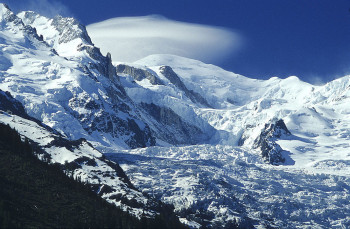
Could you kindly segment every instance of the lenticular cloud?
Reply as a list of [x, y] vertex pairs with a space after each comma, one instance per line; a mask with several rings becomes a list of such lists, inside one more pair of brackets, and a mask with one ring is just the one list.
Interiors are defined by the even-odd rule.
[[242, 41], [241, 37], [236, 33], [227, 29], [217, 27], [173, 21], [160, 16], [147, 16], [143, 17], [130, 17], [114, 18], [87, 26], [87, 29], [95, 45], [101, 48], [101, 51], [105, 53], [110, 52], [114, 61], [121, 61], [132, 62], [152, 54], [170, 54], [182, 56], [216, 64], [235, 53], [241, 47]]

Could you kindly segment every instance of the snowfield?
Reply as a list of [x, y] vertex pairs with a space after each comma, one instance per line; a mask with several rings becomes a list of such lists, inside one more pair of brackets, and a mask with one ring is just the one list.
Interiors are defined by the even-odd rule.
[[[124, 84], [129, 96], [136, 101], [146, 101], [169, 107], [184, 119], [200, 127], [205, 131], [211, 131], [205, 123], [215, 128], [216, 132], [209, 141], [210, 145], [201, 145], [181, 147], [152, 147], [145, 149], [126, 150], [108, 154], [109, 158], [118, 161], [131, 179], [141, 190], [174, 205], [180, 216], [203, 223], [203, 219], [210, 219], [213, 226], [217, 222], [226, 222], [235, 218], [242, 221], [246, 217], [253, 220], [255, 228], [263, 228], [267, 225], [282, 228], [350, 228], [349, 206], [350, 182], [350, 125], [349, 106], [350, 86], [350, 76], [346, 76], [321, 86], [315, 86], [301, 81], [294, 76], [285, 79], [273, 78], [266, 81], [250, 79], [195, 60], [169, 55], [153, 55], [129, 65], [152, 72], [166, 84], [158, 87], [147, 83], [147, 79], [140, 81], [134, 80], [140, 86]], [[282, 166], [267, 165], [261, 157], [259, 149], [252, 149], [264, 126], [282, 118], [292, 135], [276, 139], [276, 143], [284, 150], [282, 154], [286, 161]], [[159, 70], [164, 65], [170, 66], [188, 88], [204, 96], [212, 107], [205, 107], [186, 98], [181, 90], [169, 82]], [[127, 74], [124, 80], [131, 81]]]
[[[40, 145], [50, 154], [52, 161], [63, 164], [78, 161], [81, 167], [73, 169], [73, 174], [97, 186], [96, 191], [109, 201], [139, 216], [145, 211], [149, 216], [157, 213], [148, 206], [154, 198], [173, 205], [181, 221], [196, 229], [202, 225], [217, 228], [229, 226], [236, 222], [246, 228], [350, 228], [350, 76], [345, 76], [321, 86], [317, 86], [306, 83], [293, 76], [283, 79], [274, 77], [268, 80], [251, 79], [196, 60], [170, 55], [152, 55], [132, 63], [112, 62], [111, 55], [103, 56], [90, 39], [85, 28], [74, 19], [58, 17], [50, 19], [31, 12], [21, 12], [16, 16], [4, 5], [0, 3], [0, 89], [11, 93], [14, 98], [22, 103], [27, 113], [53, 129], [53, 132], [38, 123], [4, 111], [0, 112], [0, 122], [8, 124], [17, 129], [21, 135]], [[137, 190], [133, 189], [103, 157], [118, 162]], [[59, 144], [53, 144], [58, 137], [67, 142], [80, 142], [70, 149]], [[132, 199], [139, 204], [135, 207], [130, 207]], [[122, 203], [123, 198], [129, 201]]]

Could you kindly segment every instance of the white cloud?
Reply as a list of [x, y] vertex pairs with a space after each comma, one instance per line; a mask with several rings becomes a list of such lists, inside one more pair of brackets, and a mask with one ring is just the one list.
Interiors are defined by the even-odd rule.
[[130, 17], [114, 18], [87, 26], [88, 32], [96, 46], [101, 48], [101, 52], [105, 53], [110, 52], [114, 61], [121, 61], [132, 62], [152, 54], [172, 54], [200, 60], [206, 62], [216, 64], [235, 53], [242, 47], [242, 37], [237, 33], [227, 29], [218, 27], [187, 23], [170, 20], [160, 16], [154, 16], [136, 17]]

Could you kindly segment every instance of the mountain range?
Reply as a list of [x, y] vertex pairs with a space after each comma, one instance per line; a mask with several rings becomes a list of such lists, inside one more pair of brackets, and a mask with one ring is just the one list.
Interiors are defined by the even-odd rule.
[[62, 17], [48, 18], [31, 11], [14, 14], [7, 5], [0, 4], [0, 122], [16, 129], [21, 136], [29, 139], [39, 159], [44, 161], [63, 165], [66, 173], [85, 182], [103, 198], [137, 217], [158, 215], [161, 204], [172, 205], [181, 222], [193, 228], [205, 227], [218, 228], [239, 226], [245, 228], [350, 228], [350, 76], [345, 76], [321, 86], [306, 83], [293, 76], [283, 79], [273, 77], [268, 80], [251, 79], [196, 60], [172, 55], [152, 55], [132, 63], [114, 62], [110, 53], [104, 56], [93, 43], [85, 27], [75, 19]]

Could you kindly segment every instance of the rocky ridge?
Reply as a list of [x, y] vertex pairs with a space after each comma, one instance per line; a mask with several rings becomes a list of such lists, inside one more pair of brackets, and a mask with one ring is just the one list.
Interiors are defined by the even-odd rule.
[[290, 131], [287, 128], [283, 120], [281, 119], [274, 123], [266, 124], [264, 129], [262, 131], [258, 138], [255, 140], [253, 148], [258, 148], [261, 150], [261, 154], [263, 158], [264, 158], [266, 162], [275, 165], [282, 164], [285, 162], [285, 158], [282, 155], [283, 150], [280, 145], [279, 146], [276, 142], [277, 139], [282, 139], [291, 135]]
[[[88, 135], [95, 134], [112, 136], [105, 141], [105, 145], [115, 144], [115, 137], [127, 147], [144, 147], [150, 145], [154, 145], [155, 141], [148, 126], [141, 119], [134, 104], [126, 94], [118, 79], [110, 55], [104, 57], [92, 43], [86, 31], [85, 27], [73, 19], [58, 17], [54, 19], [49, 19], [32, 12], [21, 12], [18, 17], [7, 8], [3, 7], [7, 10], [3, 22], [7, 24], [5, 31], [10, 34], [15, 30], [22, 30], [22, 36], [31, 38], [30, 46], [26, 43], [17, 43], [13, 47], [10, 41], [2, 45], [3, 50], [15, 47], [15, 51], [10, 57], [5, 54], [3, 58], [10, 64], [4, 67], [1, 74], [3, 80], [2, 89], [11, 92], [15, 98], [22, 102], [30, 115], [45, 123], [71, 139], [75, 139], [83, 137], [92, 140]], [[28, 67], [23, 58], [34, 60], [30, 70], [22, 71], [23, 67]], [[73, 125], [60, 125], [62, 118], [68, 120], [74, 120]], [[24, 79], [31, 79], [31, 83], [23, 87]], [[43, 57], [39, 60], [37, 56]], [[99, 85], [94, 88], [94, 84]], [[119, 128], [115, 128], [116, 123]], [[34, 52], [30, 51], [34, 48]], [[17, 75], [21, 77], [13, 77]]]

